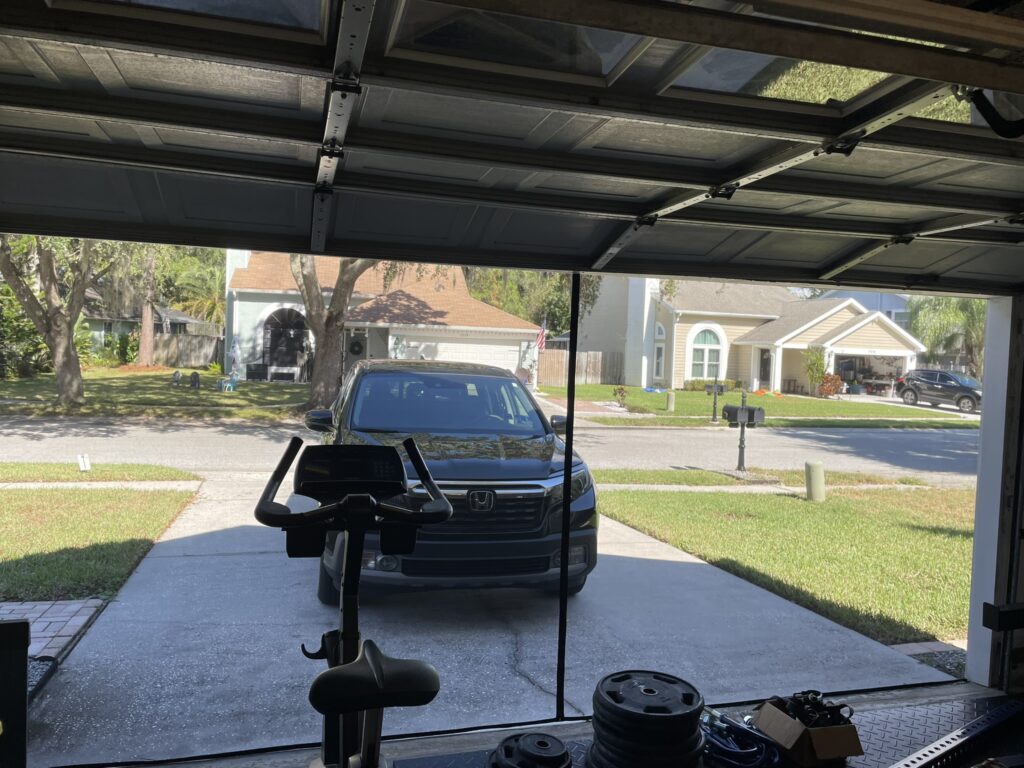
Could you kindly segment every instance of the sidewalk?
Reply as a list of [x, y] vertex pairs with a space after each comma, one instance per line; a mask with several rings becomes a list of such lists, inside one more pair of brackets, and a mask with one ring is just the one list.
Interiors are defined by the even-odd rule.
[[0, 483], [0, 490], [60, 488], [101, 489], [118, 489], [148, 491], [162, 490], [175, 491], [195, 491], [199, 489], [202, 481], [98, 481], [94, 482], [86, 481], [80, 482], [62, 481], [60, 482], [34, 482]]

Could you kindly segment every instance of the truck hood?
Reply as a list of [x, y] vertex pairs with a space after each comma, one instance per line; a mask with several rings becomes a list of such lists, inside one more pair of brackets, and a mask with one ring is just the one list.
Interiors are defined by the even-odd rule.
[[[563, 470], [564, 458], [564, 443], [552, 434], [525, 437], [493, 434], [453, 433], [411, 433], [428, 463], [435, 480], [442, 481], [499, 480], [508, 481], [545, 479]], [[410, 434], [345, 431], [342, 441], [347, 444], [371, 444], [397, 446]], [[573, 465], [582, 465], [582, 461], [574, 451]], [[415, 473], [407, 462], [407, 472], [411, 478]]]

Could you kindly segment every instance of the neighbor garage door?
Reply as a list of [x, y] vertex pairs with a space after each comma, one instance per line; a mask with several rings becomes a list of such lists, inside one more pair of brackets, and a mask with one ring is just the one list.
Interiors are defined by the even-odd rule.
[[467, 340], [438, 342], [436, 359], [441, 360], [476, 363], [497, 366], [514, 372], [519, 364], [519, 341], [498, 342], [490, 341], [486, 342]]

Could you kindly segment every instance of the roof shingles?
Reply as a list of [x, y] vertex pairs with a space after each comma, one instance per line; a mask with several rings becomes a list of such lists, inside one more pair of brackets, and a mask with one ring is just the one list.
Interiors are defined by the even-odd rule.
[[774, 344], [803, 326], [815, 321], [821, 316], [849, 300], [837, 298], [838, 299], [818, 299], [799, 301], [786, 305], [784, 314], [777, 319], [756, 327], [734, 340], [733, 343], [763, 343]]
[[[345, 322], [390, 325], [423, 325], [529, 331], [534, 332], [540, 330], [534, 324], [474, 298], [470, 294], [461, 268], [435, 269], [410, 267], [400, 272], [388, 283], [384, 267], [378, 266], [363, 273], [356, 282], [355, 294], [374, 297], [352, 308]], [[245, 291], [297, 291], [287, 254], [255, 252], [250, 255], [248, 267], [236, 269], [231, 280], [231, 289]], [[338, 274], [338, 258], [314, 256], [317, 274], [322, 286], [327, 289], [333, 286]]]

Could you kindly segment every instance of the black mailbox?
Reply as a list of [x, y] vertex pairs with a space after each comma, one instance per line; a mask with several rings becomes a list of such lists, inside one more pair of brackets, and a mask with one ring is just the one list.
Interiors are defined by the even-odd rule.
[[727, 421], [730, 427], [737, 427], [742, 423], [752, 427], [764, 423], [765, 416], [763, 408], [751, 406], [731, 405], [724, 405], [722, 411], [722, 418]]

